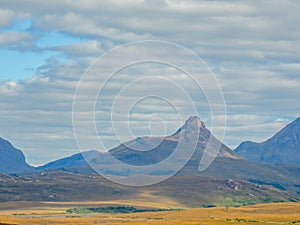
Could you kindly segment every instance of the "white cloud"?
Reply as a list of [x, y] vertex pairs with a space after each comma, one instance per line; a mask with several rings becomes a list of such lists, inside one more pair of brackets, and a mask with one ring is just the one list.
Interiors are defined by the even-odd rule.
[[4, 82], [0, 83], [0, 93], [3, 95], [8, 96], [12, 96], [17, 95], [19, 91], [22, 87], [15, 82], [13, 81], [6, 81], [8, 82]]
[[29, 40], [33, 38], [31, 34], [24, 32], [11, 31], [9, 32], [1, 32], [0, 35], [0, 46], [9, 47], [13, 46], [14, 45], [19, 45], [23, 42]]
[[58, 51], [64, 53], [71, 58], [74, 58], [90, 56], [98, 57], [103, 54], [105, 53], [105, 46], [102, 46], [102, 43], [99, 41], [93, 40], [89, 40], [91, 41], [81, 42], [77, 43], [63, 46], [51, 47], [50, 46], [49, 50]]
[[14, 11], [10, 10], [1, 10], [0, 8], [0, 19], [1, 17], [0, 23], [0, 27], [7, 27], [11, 25], [12, 23], [12, 21], [15, 15]]
[[[14, 19], [24, 15], [32, 21], [31, 27], [26, 31], [5, 31], [0, 34], [0, 47], [23, 51], [51, 51], [55, 55], [38, 68], [36, 76], [30, 79], [18, 82], [10, 81], [2, 81], [0, 85], [0, 124], [1, 122], [0, 134], [14, 142], [27, 153], [34, 163], [44, 162], [76, 151], [76, 145], [72, 137], [71, 114], [73, 95], [78, 81], [87, 67], [99, 56], [115, 46], [131, 41], [147, 39], [161, 39], [176, 42], [193, 50], [207, 62], [216, 74], [224, 93], [228, 112], [228, 130], [225, 142], [234, 147], [241, 141], [249, 139], [259, 141], [266, 139], [288, 121], [299, 116], [300, 107], [298, 103], [300, 94], [299, 75], [300, 41], [299, 21], [300, 2], [296, 1], [208, 1], [144, 1], [140, 0], [124, 1], [68, 1], [68, 0], [37, 2], [12, 1], [4, 0], [1, 4], [0, 17], [1, 15], [0, 27], [10, 27]], [[129, 81], [138, 77], [142, 70], [150, 74], [164, 73], [163, 75], [178, 82], [183, 87], [189, 90], [198, 107], [202, 110], [204, 121], [209, 124], [209, 118], [202, 95], [191, 84], [185, 75], [168, 68], [146, 66], [139, 69], [126, 71], [111, 83], [111, 88], [104, 99], [107, 103], [116, 91], [123, 87]], [[77, 43], [65, 44], [52, 43], [46, 48], [36, 48], [36, 41], [53, 30], [77, 38]], [[144, 120], [149, 119], [150, 109], [154, 108], [150, 103], [140, 108], [133, 116], [138, 122], [145, 111]], [[81, 101], [86, 101], [90, 91], [97, 87], [97, 78], [86, 83], [89, 88], [85, 96], [81, 96]], [[168, 107], [161, 104], [159, 108], [164, 117], [175, 118], [173, 114], [167, 113]], [[183, 109], [186, 105], [186, 101], [179, 99], [175, 102]], [[141, 54], [141, 49], [133, 49], [128, 56]], [[57, 53], [67, 58], [62, 62], [55, 58]], [[153, 86], [158, 90], [165, 88], [159, 83]], [[136, 91], [143, 92], [143, 86], [136, 88]], [[122, 60], [116, 54], [115, 61]], [[107, 104], [103, 110], [110, 109]], [[171, 56], [176, 53], [166, 52]], [[108, 127], [104, 133], [109, 134]], [[121, 107], [127, 106], [125, 101]], [[104, 136], [110, 141], [110, 136]]]

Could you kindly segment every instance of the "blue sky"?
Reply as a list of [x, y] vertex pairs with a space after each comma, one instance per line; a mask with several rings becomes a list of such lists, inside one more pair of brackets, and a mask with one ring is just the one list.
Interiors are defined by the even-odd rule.
[[[9, 140], [25, 152], [29, 162], [36, 165], [78, 152], [73, 132], [72, 121], [72, 104], [76, 87], [84, 72], [98, 57], [117, 46], [131, 42], [153, 39], [173, 42], [188, 48], [204, 60], [213, 71], [224, 95], [227, 109], [227, 124], [224, 142], [233, 148], [244, 140], [263, 141], [285, 125], [298, 117], [300, 110], [299, 98], [300, 94], [300, 44], [299, 21], [300, 2], [296, 1], [221, 1], [185, 1], [175, 0], [145, 1], [141, 0], [119, 1], [79, 1], [55, 0], [41, 3], [17, 0], [15, 1], [3, 0], [0, 7], [0, 60], [1, 64], [0, 81], [0, 136]], [[210, 126], [209, 108], [201, 92], [193, 88], [184, 75], [174, 69], [156, 65], [145, 64], [121, 71], [111, 84], [111, 90], [107, 91], [105, 106], [109, 105], [110, 97], [129, 83], [144, 76], [163, 76], [185, 87], [197, 106], [199, 116]], [[149, 134], [149, 123], [157, 134], [161, 134], [161, 118], [168, 125], [167, 134], [174, 132], [182, 123], [167, 104], [149, 99], [138, 104], [130, 117], [133, 131], [136, 136]], [[102, 121], [100, 134], [110, 148], [118, 143], [114, 140], [115, 135], [109, 124]], [[167, 92], [168, 88], [153, 81], [153, 88]], [[189, 109], [185, 102], [179, 96], [176, 102], [179, 107]], [[129, 54], [144, 54], [143, 50], [133, 49]], [[150, 84], [141, 84], [140, 95]], [[190, 116], [187, 110], [181, 116], [185, 119]], [[126, 104], [121, 106], [120, 112], [125, 112]], [[106, 117], [99, 113], [99, 121]], [[86, 141], [95, 138], [87, 135]], [[94, 88], [92, 80], [89, 88]], [[222, 120], [220, 115], [215, 121]], [[222, 128], [216, 127], [216, 133]], [[97, 73], [100, 78], [105, 76]], [[170, 51], [167, 56], [173, 56]]]
[[62, 61], [66, 58], [61, 54], [60, 55], [56, 52], [48, 48], [57, 46], [66, 45], [77, 43], [84, 41], [84, 39], [67, 35], [62, 32], [53, 30], [42, 32], [33, 28], [32, 27], [32, 20], [28, 18], [25, 19], [19, 19], [12, 22], [11, 26], [0, 29], [0, 31], [4, 33], [15, 32], [26, 32], [35, 36], [36, 36], [32, 46], [22, 49], [17, 46], [3, 46], [0, 50], [0, 60], [4, 62], [1, 68], [1, 76], [0, 76], [2, 80], [12, 80], [17, 81], [21, 80], [28, 79], [33, 76], [37, 73], [37, 69], [45, 64], [48, 58], [54, 57]]

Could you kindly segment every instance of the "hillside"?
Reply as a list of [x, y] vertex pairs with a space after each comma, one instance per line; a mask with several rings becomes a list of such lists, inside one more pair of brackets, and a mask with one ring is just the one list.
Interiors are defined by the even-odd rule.
[[67, 170], [75, 172], [79, 172], [84, 173], [82, 172], [89, 173], [93, 173], [94, 171], [90, 167], [85, 159], [85, 157], [90, 158], [96, 158], [101, 157], [102, 153], [93, 150], [85, 152], [76, 154], [75, 154], [71, 156], [56, 160], [52, 162], [50, 162], [42, 166], [35, 168], [39, 171], [50, 171], [63, 170]]
[[[90, 154], [89, 152], [84, 153], [84, 157], [88, 164], [95, 168], [100, 168], [103, 173], [123, 176], [127, 176], [139, 173], [141, 174], [156, 175], [166, 175], [174, 172], [175, 165], [182, 162], [175, 159], [170, 161], [165, 164], [164, 168], [160, 168], [156, 170], [142, 169], [137, 167], [142, 166], [152, 165], [162, 161], [170, 157], [175, 150], [180, 154], [179, 160], [184, 159], [188, 156], [198, 160], [198, 166], [209, 142], [211, 146], [218, 146], [215, 148], [220, 148], [216, 157], [237, 159], [241, 159], [236, 153], [216, 139], [206, 127], [199, 117], [194, 117], [189, 118], [181, 128], [172, 135], [167, 137], [140, 137], [112, 149], [109, 152], [114, 158], [120, 161], [131, 165], [136, 166], [136, 170], [131, 169], [125, 171], [115, 163], [110, 161], [107, 153]], [[90, 167], [82, 162], [82, 158], [77, 154], [72, 156], [49, 163], [38, 169], [44, 169], [48, 171], [56, 170], [79, 171], [90, 171]], [[211, 150], [207, 150], [207, 154], [211, 154]]]
[[[51, 162], [43, 166], [34, 169], [27, 165], [24, 170], [14, 171], [18, 174], [28, 171], [34, 174], [23, 176], [17, 176], [1, 175], [0, 201], [18, 201], [22, 200], [31, 201], [75, 201], [103, 199], [122, 199], [143, 197], [171, 199], [179, 204], [198, 207], [208, 204], [221, 204], [225, 197], [231, 199], [231, 204], [258, 203], [270, 201], [300, 201], [297, 196], [300, 192], [300, 169], [296, 166], [262, 164], [248, 161], [242, 158], [214, 137], [198, 117], [191, 117], [182, 127], [172, 135], [167, 137], [143, 137], [124, 143], [109, 151], [116, 159], [136, 166], [136, 171], [124, 170], [116, 164], [109, 161], [109, 154], [96, 151], [90, 151], [77, 154]], [[117, 175], [126, 178], [134, 178], [138, 173], [150, 176], [164, 176], [172, 173], [172, 165], [167, 164], [164, 170], [148, 171], [146, 167], [140, 170], [140, 166], [151, 165], [166, 159], [175, 151], [177, 145], [189, 147], [189, 143], [196, 140], [195, 150], [183, 168], [172, 178], [159, 184], [141, 188], [126, 187], [109, 182], [95, 173], [90, 165], [103, 167], [105, 173], [113, 176]], [[199, 171], [199, 166], [209, 142], [214, 146], [219, 146], [220, 150], [211, 165], [204, 171]], [[19, 155], [20, 162], [26, 163], [24, 156], [19, 150], [15, 150]], [[14, 152], [11, 145], [7, 142], [6, 151]], [[184, 155], [186, 148], [181, 148], [180, 152]]]
[[4, 139], [0, 138], [0, 156], [1, 154], [0, 161], [0, 173], [12, 174], [13, 173], [24, 173], [33, 172], [34, 168], [27, 164], [25, 158], [25, 156], [21, 150], [15, 148], [11, 143]]
[[257, 143], [249, 141], [241, 143], [234, 151], [249, 161], [262, 163], [275, 164], [285, 164], [300, 165], [300, 117], [282, 129], [272, 137], [265, 141], [261, 143]]
[[272, 187], [250, 183], [245, 181], [212, 178], [208, 177], [174, 177], [162, 183], [145, 187], [131, 187], [115, 184], [98, 175], [77, 174], [62, 172], [52, 172], [50, 173], [44, 173], [19, 177], [6, 175], [0, 175], [1, 182], [0, 185], [0, 202], [15, 201], [52, 201], [56, 202], [75, 201], [97, 201], [130, 200], [134, 199], [135, 203], [150, 202], [154, 201], [169, 204], [176, 204], [182, 207], [201, 207], [223, 205], [237, 206], [258, 203], [284, 201], [299, 201], [300, 197]]
[[[149, 165], [157, 163], [171, 155], [178, 144], [180, 139], [184, 143], [197, 138], [197, 144], [194, 152], [183, 168], [175, 176], [189, 176], [212, 177], [224, 179], [230, 179], [250, 181], [254, 183], [267, 185], [290, 191], [292, 193], [300, 193], [300, 171], [299, 167], [293, 166], [267, 165], [249, 161], [242, 158], [214, 137], [201, 120], [197, 117], [190, 117], [180, 129], [172, 135], [167, 137], [142, 137], [123, 144], [111, 150], [110, 153], [119, 160], [129, 164], [137, 166], [136, 171], [122, 169], [115, 164], [110, 162], [107, 153], [102, 153], [94, 151], [84, 153], [84, 158], [93, 166], [97, 168], [97, 164], [104, 169], [101, 171], [111, 175], [124, 176], [133, 176], [137, 173], [146, 174], [153, 176], [161, 176], [170, 174], [173, 171], [168, 168], [164, 170], [150, 171], [146, 169], [140, 169], [139, 166]], [[62, 170], [77, 173], [96, 173], [84, 160], [81, 154], [77, 154], [72, 156], [52, 162], [44, 166], [39, 168], [39, 170], [50, 171]], [[217, 156], [209, 167], [204, 171], [200, 173], [199, 169], [205, 148], [209, 140], [215, 144], [220, 146], [220, 150]], [[159, 143], [156, 147], [148, 151], [140, 151], [144, 149], [149, 149]]]

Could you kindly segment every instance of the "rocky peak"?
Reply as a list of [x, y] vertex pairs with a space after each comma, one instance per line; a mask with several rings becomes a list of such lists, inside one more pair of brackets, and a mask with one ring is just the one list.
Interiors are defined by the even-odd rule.
[[199, 135], [208, 137], [210, 134], [210, 132], [206, 129], [205, 125], [198, 116], [193, 116], [186, 120], [186, 121], [184, 125], [173, 135], [171, 137], [172, 139], [179, 140], [181, 136], [182, 137], [187, 140], [189, 139], [198, 138], [199, 136]]
[[191, 117], [187, 120], [186, 121], [183, 127], [181, 128], [186, 129], [194, 129], [205, 128], [205, 125], [198, 116], [193, 116]]

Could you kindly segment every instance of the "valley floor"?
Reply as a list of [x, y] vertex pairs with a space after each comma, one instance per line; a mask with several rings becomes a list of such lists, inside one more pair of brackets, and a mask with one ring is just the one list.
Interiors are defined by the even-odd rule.
[[[135, 205], [131, 203], [117, 202], [103, 202], [69, 203], [47, 203], [35, 202], [31, 203], [25, 202], [17, 203], [0, 203], [0, 224], [26, 224], [30, 225], [41, 224], [71, 224], [78, 225], [101, 224], [119, 225], [136, 224], [153, 224], [157, 225], [164, 224], [181, 225], [185, 224], [188, 225], [225, 224], [261, 224], [300, 224], [300, 203], [273, 203], [233, 208], [218, 207], [214, 208], [196, 208], [177, 211], [154, 212], [150, 212], [123, 214], [116, 213], [70, 214], [65, 211], [71, 207], [75, 207], [107, 205], [123, 205], [141, 206], [141, 204]], [[145, 207], [154, 207], [154, 204], [144, 204]], [[9, 209], [11, 207], [20, 209]], [[160, 207], [165, 207], [161, 205]]]

